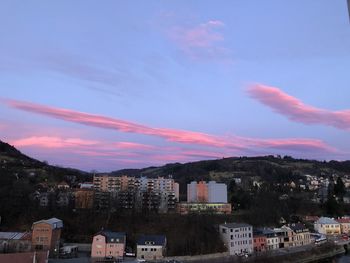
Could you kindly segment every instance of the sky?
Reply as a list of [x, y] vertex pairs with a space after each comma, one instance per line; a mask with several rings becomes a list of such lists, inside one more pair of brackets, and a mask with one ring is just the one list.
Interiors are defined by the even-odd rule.
[[94, 1], [90, 0], [32, 1], [2, 0], [0, 6], [0, 140], [10, 143], [27, 155], [60, 166], [103, 172], [127, 168], [139, 168], [177, 162], [186, 162], [235, 156], [281, 155], [320, 160], [350, 160], [350, 24], [346, 0], [302, 0], [284, 1], [276, 0], [168, 1]]

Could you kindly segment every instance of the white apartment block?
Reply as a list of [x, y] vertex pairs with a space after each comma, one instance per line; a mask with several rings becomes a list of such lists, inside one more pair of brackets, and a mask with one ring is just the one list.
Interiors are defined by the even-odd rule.
[[251, 254], [253, 251], [253, 228], [251, 225], [242, 223], [226, 223], [219, 226], [220, 236], [224, 243], [227, 248], [230, 255], [236, 255], [244, 253]]

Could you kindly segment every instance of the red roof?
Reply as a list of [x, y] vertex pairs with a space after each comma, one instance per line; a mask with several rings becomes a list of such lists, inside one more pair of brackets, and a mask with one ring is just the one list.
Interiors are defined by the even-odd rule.
[[0, 254], [0, 263], [10, 263], [8, 262], [15, 263], [33, 263], [33, 259], [34, 255], [35, 255], [37, 263], [46, 263], [48, 258], [48, 252], [30, 252], [26, 253], [16, 253], [4, 254]]
[[338, 223], [350, 223], [350, 218], [340, 218], [336, 220]]

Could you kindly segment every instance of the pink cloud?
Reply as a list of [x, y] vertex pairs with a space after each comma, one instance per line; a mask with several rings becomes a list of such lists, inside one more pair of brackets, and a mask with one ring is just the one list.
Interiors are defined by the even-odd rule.
[[[14, 100], [3, 100], [8, 106], [17, 109], [56, 118], [62, 120], [99, 128], [110, 129], [122, 132], [148, 135], [162, 138], [168, 141], [185, 144], [219, 148], [221, 151], [225, 150], [233, 151], [237, 154], [257, 148], [274, 149], [280, 150], [281, 149], [295, 151], [316, 151], [333, 152], [336, 150], [329, 146], [322, 141], [313, 139], [296, 138], [280, 139], [261, 139], [241, 137], [236, 136], [230, 137], [226, 137], [197, 132], [183, 130], [164, 128], [156, 128], [133, 122], [104, 116], [80, 112], [66, 109], [50, 107], [37, 104]], [[85, 141], [77, 139], [71, 139], [59, 140], [56, 138], [34, 138], [36, 137], [16, 142], [23, 145], [36, 142], [45, 145], [52, 145], [57, 147], [74, 145], [78, 145], [82, 146], [97, 143], [96, 141]], [[112, 144], [116, 149], [137, 149], [142, 150], [151, 149], [152, 146], [128, 142], [120, 142]], [[106, 145], [98, 146], [106, 149]], [[112, 146], [108, 145], [108, 150]]]
[[202, 59], [206, 60], [211, 59], [228, 60], [228, 54], [230, 53], [228, 49], [222, 46], [222, 42], [224, 41], [224, 36], [219, 30], [225, 26], [224, 22], [217, 20], [210, 20], [210, 21], [191, 27], [181, 27], [177, 26], [170, 29], [167, 34], [172, 41], [188, 56], [193, 59]]
[[65, 148], [69, 147], [90, 146], [95, 145], [99, 142], [90, 140], [85, 140], [78, 138], [71, 138], [65, 139], [57, 137], [41, 136], [34, 136], [32, 137], [24, 138], [11, 141], [9, 142], [12, 144], [17, 147], [24, 147], [33, 146], [45, 148]]
[[306, 124], [319, 124], [336, 127], [337, 128], [346, 130], [350, 129], [350, 110], [336, 111], [332, 111], [311, 106], [305, 104], [300, 100], [296, 98], [285, 93], [276, 87], [272, 87], [258, 84], [253, 86], [248, 89], [250, 96], [273, 109], [275, 111], [287, 117], [288, 119]]

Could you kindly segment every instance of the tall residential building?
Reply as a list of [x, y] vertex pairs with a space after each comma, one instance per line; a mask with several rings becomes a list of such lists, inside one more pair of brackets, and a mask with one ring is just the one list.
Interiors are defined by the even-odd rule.
[[95, 195], [95, 203], [99, 205], [99, 207], [106, 207], [103, 199], [99, 197], [105, 197], [104, 193], [110, 193], [111, 196], [116, 207], [123, 209], [138, 209], [157, 210], [160, 212], [167, 212], [170, 210], [175, 210], [175, 206], [179, 199], [179, 184], [174, 181], [171, 177], [167, 178], [162, 177], [152, 178], [142, 177], [138, 178], [126, 176], [118, 176], [120, 177], [105, 175], [96, 175], [93, 180], [94, 188], [97, 191]]
[[224, 243], [227, 248], [230, 255], [249, 254], [253, 253], [253, 228], [251, 225], [242, 223], [226, 223], [219, 226], [220, 236]]
[[187, 185], [187, 202], [192, 203], [227, 203], [227, 188], [226, 184], [222, 183], [216, 183], [215, 181], [211, 181], [207, 183], [203, 181], [197, 182], [194, 181]]

